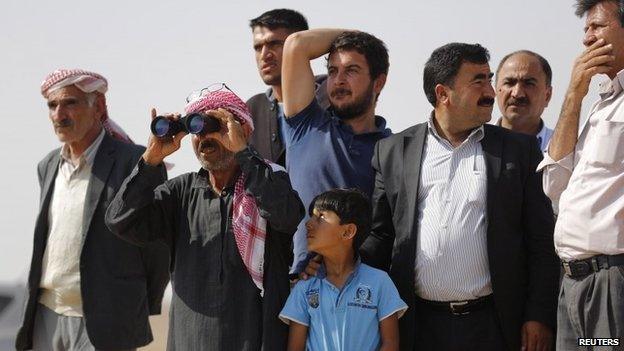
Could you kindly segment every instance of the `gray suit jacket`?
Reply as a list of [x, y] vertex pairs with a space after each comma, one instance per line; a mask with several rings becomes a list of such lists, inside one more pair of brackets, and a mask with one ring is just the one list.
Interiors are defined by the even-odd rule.
[[[118, 141], [106, 134], [96, 154], [85, 200], [83, 243], [80, 259], [81, 288], [86, 329], [91, 342], [97, 349], [129, 349], [145, 345], [153, 340], [148, 320], [149, 314], [159, 314], [164, 290], [169, 280], [169, 251], [165, 245], [157, 242], [143, 248], [134, 246], [121, 240], [110, 232], [104, 222], [105, 211], [125, 178], [129, 175], [144, 151], [143, 147]], [[35, 225], [33, 250], [23, 322], [16, 338], [16, 349], [21, 350], [32, 348], [32, 338], [42, 272], [42, 261], [48, 237], [48, 211], [60, 160], [60, 148], [48, 154], [38, 165], [38, 173], [41, 190], [39, 212]], [[167, 178], [163, 172], [163, 181]]]
[[[555, 324], [559, 277], [559, 262], [554, 250], [553, 238], [554, 222], [552, 207], [542, 188], [542, 173], [535, 170], [542, 157], [536, 138], [512, 132], [496, 126], [485, 125], [485, 134], [481, 143], [487, 167], [487, 248], [494, 303], [504, 337], [509, 350], [520, 350], [520, 333], [522, 324], [526, 321], [539, 321], [554, 329]], [[417, 212], [422, 154], [427, 134], [427, 123], [423, 123], [380, 141], [376, 145], [372, 165], [376, 172], [375, 186], [373, 196], [373, 222], [371, 234], [363, 244], [360, 250], [364, 262], [389, 272], [402, 298], [410, 308], [400, 320], [400, 350], [417, 350], [416, 332], [417, 333], [415, 302], [415, 274], [414, 269], [418, 229]]]

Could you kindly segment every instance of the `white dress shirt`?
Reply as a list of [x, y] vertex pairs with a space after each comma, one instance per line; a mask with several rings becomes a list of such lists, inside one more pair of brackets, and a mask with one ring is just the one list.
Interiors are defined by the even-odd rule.
[[80, 271], [79, 264], [83, 239], [82, 234], [87, 223], [83, 223], [84, 207], [92, 167], [96, 154], [105, 133], [103, 129], [100, 134], [80, 157], [77, 164], [72, 163], [67, 144], [61, 150], [61, 158], [48, 213], [49, 230], [47, 243], [42, 262], [42, 274], [40, 283], [41, 293], [38, 301], [58, 314], [79, 317], [83, 315], [80, 283]]
[[538, 168], [543, 170], [543, 179], [544, 191], [551, 199], [554, 205], [558, 203], [559, 213], [554, 235], [555, 247], [560, 258], [566, 261], [586, 258], [601, 254], [611, 255], [624, 254], [624, 70], [619, 72], [613, 80], [601, 85], [600, 100], [594, 104], [587, 119], [581, 128], [575, 150], [560, 160], [555, 162], [546, 152]]
[[480, 142], [485, 134], [483, 126], [474, 130], [462, 144], [455, 148], [438, 134], [431, 118], [423, 155], [418, 196], [418, 229], [415, 270], [416, 292], [423, 299], [437, 301], [459, 301], [475, 299], [492, 293], [487, 250], [487, 219], [486, 210], [487, 180], [485, 160]]

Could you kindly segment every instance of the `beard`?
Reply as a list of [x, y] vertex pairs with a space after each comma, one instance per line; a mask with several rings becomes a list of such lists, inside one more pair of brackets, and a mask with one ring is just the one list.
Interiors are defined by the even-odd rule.
[[342, 120], [349, 120], [362, 115], [371, 105], [375, 97], [373, 90], [373, 82], [371, 82], [365, 91], [359, 96], [354, 98], [354, 101], [346, 104], [340, 107], [336, 106], [331, 99], [334, 95], [341, 93], [350, 92], [347, 90], [342, 88], [338, 88], [332, 91], [329, 96], [330, 104], [336, 115], [336, 116]]
[[[208, 140], [204, 140], [200, 145], [198, 151], [196, 151], [196, 156], [202, 167], [204, 169], [208, 171], [219, 171], [224, 170], [230, 167], [235, 161], [235, 154], [232, 152], [226, 149], [216, 141]], [[211, 160], [201, 155], [201, 151], [209, 147], [212, 147], [218, 149], [215, 151], [216, 155], [212, 156], [215, 159]]]
[[280, 85], [281, 83], [281, 75], [262, 75], [261, 78], [265, 84], [265, 85], [270, 86]]

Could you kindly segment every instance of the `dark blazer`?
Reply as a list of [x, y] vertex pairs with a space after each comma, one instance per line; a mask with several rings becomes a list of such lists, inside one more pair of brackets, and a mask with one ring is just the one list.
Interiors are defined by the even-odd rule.
[[[280, 136], [281, 131], [279, 130], [277, 101], [274, 97], [270, 88], [267, 92], [254, 95], [246, 103], [251, 113], [254, 124], [254, 131], [250, 138], [250, 143], [260, 154], [264, 158], [285, 167], [285, 147]], [[319, 75], [315, 77], [316, 91], [316, 98], [322, 108], [330, 107], [326, 91], [326, 75]]]
[[[487, 247], [494, 303], [501, 325], [504, 337], [510, 350], [519, 350], [521, 341], [521, 326], [525, 321], [532, 320], [542, 322], [555, 329], [559, 267], [553, 244], [554, 218], [550, 202], [542, 191], [542, 174], [535, 171], [542, 157], [535, 138], [508, 131], [497, 126], [485, 125], [485, 134], [481, 142], [487, 168]], [[410, 307], [400, 321], [401, 350], [413, 350], [419, 346], [415, 344], [415, 334], [418, 330], [415, 315], [415, 276], [414, 269], [417, 229], [417, 202], [423, 149], [428, 131], [427, 123], [422, 123], [378, 142], [372, 162], [376, 175], [373, 197], [373, 225], [371, 234], [360, 249], [365, 263], [387, 270], [396, 285], [401, 296]]]
[[[83, 243], [80, 259], [81, 291], [86, 329], [91, 342], [97, 349], [129, 349], [145, 345], [153, 340], [148, 320], [149, 314], [159, 314], [164, 290], [169, 280], [169, 252], [165, 244], [159, 243], [140, 248], [125, 242], [112, 234], [104, 223], [105, 212], [125, 178], [129, 175], [144, 151], [143, 147], [117, 141], [106, 134], [95, 156], [85, 201]], [[16, 339], [16, 348], [20, 350], [32, 348], [32, 339], [42, 271], [42, 261], [46, 246], [48, 233], [48, 211], [60, 160], [60, 148], [48, 154], [38, 165], [38, 176], [41, 189], [39, 213], [35, 224], [33, 252], [28, 282], [27, 296], [23, 321]]]

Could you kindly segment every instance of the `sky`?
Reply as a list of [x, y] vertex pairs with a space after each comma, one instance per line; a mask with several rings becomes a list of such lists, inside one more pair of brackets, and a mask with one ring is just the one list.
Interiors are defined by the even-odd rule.
[[[44, 76], [58, 68], [83, 68], [101, 73], [110, 81], [107, 96], [109, 114], [137, 143], [146, 144], [149, 131], [149, 108], [154, 107], [160, 112], [180, 112], [189, 92], [216, 82], [226, 82], [231, 89], [245, 99], [266, 89], [257, 73], [248, 22], [263, 12], [275, 8], [294, 8], [306, 16], [311, 28], [328, 27], [364, 30], [384, 40], [389, 50], [390, 68], [388, 79], [377, 106], [377, 113], [387, 119], [389, 127], [398, 132], [412, 125], [425, 121], [431, 110], [422, 90], [422, 72], [425, 61], [434, 49], [450, 42], [479, 43], [490, 50], [492, 71], [505, 54], [520, 49], [529, 49], [541, 54], [549, 60], [553, 69], [553, 97], [543, 116], [547, 125], [554, 127], [568, 82], [573, 61], [582, 51], [583, 20], [574, 16], [572, 0], [532, 0], [518, 1], [500, 0], [392, 1], [374, 2], [349, 0], [335, 1], [158, 1], [55, 1], [3, 0], [0, 13], [0, 113], [5, 119], [0, 145], [2, 159], [0, 209], [0, 282], [17, 282], [25, 280], [30, 262], [34, 226], [39, 204], [39, 188], [35, 166], [48, 153], [60, 145], [53, 132], [39, 88]], [[166, 160], [176, 164], [169, 177], [199, 169], [187, 137], [182, 148]], [[595, 98], [595, 81], [584, 105], [584, 111]], [[323, 58], [312, 63], [316, 73], [324, 73]], [[495, 106], [492, 119], [501, 115]]]

